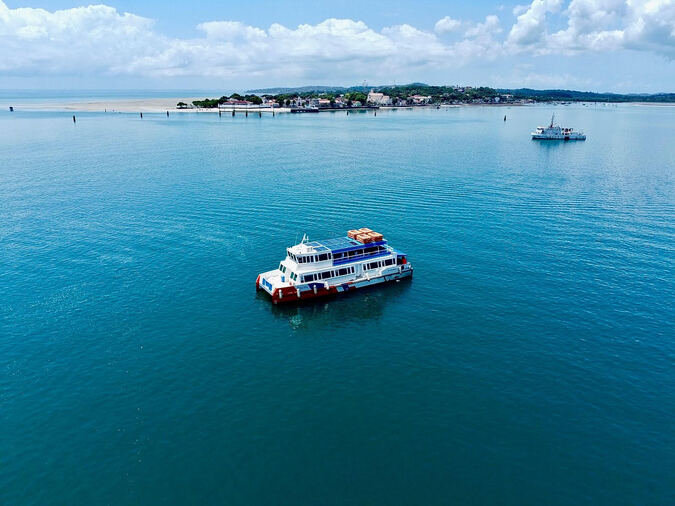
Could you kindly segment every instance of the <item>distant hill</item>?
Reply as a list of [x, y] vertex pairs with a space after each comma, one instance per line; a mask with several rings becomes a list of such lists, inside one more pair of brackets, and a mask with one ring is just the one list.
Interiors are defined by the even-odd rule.
[[275, 95], [282, 94], [316, 92], [316, 93], [339, 92], [343, 92], [349, 89], [345, 87], [335, 86], [318, 86], [287, 87], [267, 88], [247, 90], [247, 93]]
[[[393, 88], [395, 85], [363, 85], [347, 87], [341, 86], [333, 86], [311, 85], [310, 86], [294, 87], [287, 87], [267, 88], [247, 90], [247, 93], [275, 95], [281, 94], [322, 93], [344, 93], [352, 91], [361, 91], [359, 92], [369, 91], [373, 89]], [[429, 86], [423, 83], [412, 83], [404, 86]]]
[[498, 93], [511, 94], [518, 98], [528, 98], [540, 101], [573, 101], [606, 102], [675, 102], [675, 93], [637, 94], [639, 93], [627, 94], [605, 93], [590, 92], [571, 90], [538, 90], [527, 88], [521, 88], [519, 89], [498, 89]]

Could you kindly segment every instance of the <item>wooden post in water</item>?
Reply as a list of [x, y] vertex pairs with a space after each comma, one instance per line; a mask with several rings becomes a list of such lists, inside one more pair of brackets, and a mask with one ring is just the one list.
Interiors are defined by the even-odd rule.
[[169, 116], [169, 112], [167, 109], [166, 114], [168, 118]]
[[143, 114], [141, 111], [140, 116], [141, 120], [143, 118]]
[[72, 117], [73, 123], [76, 123], [76, 117], [74, 114]]
[[248, 117], [248, 109], [246, 109], [245, 113], [245, 117]]
[[9, 109], [10, 112], [13, 112], [14, 110], [13, 106], [10, 106]]
[[233, 106], [232, 113], [232, 117], [236, 116], [235, 115], [235, 111]]
[[261, 119], [262, 115], [262, 113], [260, 110], [259, 112], [259, 116]]

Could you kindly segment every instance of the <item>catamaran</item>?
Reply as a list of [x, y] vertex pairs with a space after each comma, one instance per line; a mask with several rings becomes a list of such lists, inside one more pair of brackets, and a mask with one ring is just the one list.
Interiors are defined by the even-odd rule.
[[412, 277], [413, 269], [407, 258], [406, 254], [391, 247], [382, 235], [367, 228], [349, 230], [347, 236], [310, 242], [305, 235], [301, 242], [286, 249], [286, 259], [281, 261], [278, 268], [258, 275], [255, 288], [266, 291], [271, 297], [274, 304], [284, 303], [342, 293], [365, 287]]
[[535, 131], [531, 133], [532, 139], [537, 140], [586, 140], [586, 135], [582, 132], [576, 132], [571, 128], [565, 128], [558, 125], [554, 124], [555, 115], [552, 115], [550, 125], [546, 127], [538, 126]]

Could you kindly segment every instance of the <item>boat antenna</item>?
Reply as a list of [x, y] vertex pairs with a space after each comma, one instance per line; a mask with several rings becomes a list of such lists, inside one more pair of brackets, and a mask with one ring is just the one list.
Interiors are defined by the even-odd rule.
[[305, 243], [309, 241], [309, 239], [306, 233], [304, 233], [302, 239], [301, 243]]
[[554, 112], [552, 115], [550, 127], [552, 128], [554, 126], [554, 122], [555, 114]]

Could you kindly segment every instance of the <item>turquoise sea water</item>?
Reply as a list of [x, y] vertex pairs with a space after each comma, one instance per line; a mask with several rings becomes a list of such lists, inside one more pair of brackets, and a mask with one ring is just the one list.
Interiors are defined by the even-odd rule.
[[[363, 113], [221, 118], [214, 114], [138, 115], [81, 113], [74, 125], [70, 113], [0, 112], [0, 504], [448, 505], [452, 504], [672, 504], [675, 497], [675, 178], [674, 107], [599, 106], [474, 108]], [[408, 282], [299, 307], [277, 308], [253, 288], [257, 273], [276, 267], [285, 250], [305, 233], [317, 240], [360, 226], [372, 227], [409, 255], [416, 277]], [[561, 123], [587, 131], [587, 142], [538, 144], [528, 137], [533, 127], [547, 122], [554, 109]]]

